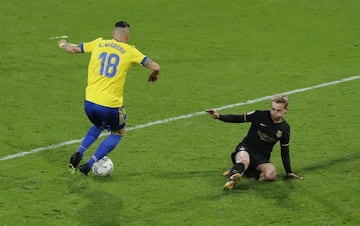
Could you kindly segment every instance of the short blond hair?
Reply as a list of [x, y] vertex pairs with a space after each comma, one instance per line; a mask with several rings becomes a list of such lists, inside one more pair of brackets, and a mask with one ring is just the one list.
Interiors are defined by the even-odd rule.
[[274, 96], [273, 96], [271, 100], [272, 102], [284, 104], [285, 109], [286, 108], [288, 107], [289, 99], [287, 95], [283, 94], [278, 94]]

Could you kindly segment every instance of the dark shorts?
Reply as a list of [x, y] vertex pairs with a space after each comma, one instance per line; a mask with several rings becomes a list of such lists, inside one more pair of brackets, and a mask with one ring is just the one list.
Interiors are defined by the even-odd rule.
[[260, 171], [256, 170], [257, 166], [264, 163], [270, 163], [270, 160], [268, 159], [264, 156], [252, 154], [248, 149], [243, 143], [240, 143], [235, 149], [233, 153], [231, 155], [231, 159], [234, 165], [236, 163], [235, 158], [236, 154], [241, 151], [247, 151], [250, 157], [250, 161], [249, 165], [247, 169], [244, 173], [245, 176], [249, 177], [253, 177], [258, 178], [260, 173]]
[[126, 123], [126, 118], [125, 107], [116, 108], [112, 108], [103, 106], [87, 101], [85, 101], [85, 112], [89, 120], [96, 126], [111, 131], [115, 130], [119, 130], [125, 127]]

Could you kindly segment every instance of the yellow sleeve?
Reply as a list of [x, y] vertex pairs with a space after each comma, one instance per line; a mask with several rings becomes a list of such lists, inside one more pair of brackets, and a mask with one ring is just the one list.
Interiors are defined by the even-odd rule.
[[104, 39], [103, 38], [99, 38], [92, 41], [88, 42], [86, 42], [82, 43], [80, 46], [80, 47], [82, 50], [82, 52], [87, 53], [91, 53], [95, 46], [97, 46], [99, 42], [100, 42]]
[[131, 61], [138, 64], [143, 64], [143, 62], [146, 57], [146, 56], [137, 49], [134, 47], [132, 48], [131, 49], [132, 52], [131, 53], [132, 58], [131, 56]]

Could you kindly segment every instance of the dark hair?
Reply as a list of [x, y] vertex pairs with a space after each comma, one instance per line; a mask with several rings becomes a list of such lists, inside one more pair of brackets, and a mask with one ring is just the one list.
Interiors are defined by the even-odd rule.
[[123, 27], [121, 28], [129, 27], [130, 29], [130, 24], [129, 24], [125, 21], [120, 21], [116, 23], [115, 26], [116, 27]]

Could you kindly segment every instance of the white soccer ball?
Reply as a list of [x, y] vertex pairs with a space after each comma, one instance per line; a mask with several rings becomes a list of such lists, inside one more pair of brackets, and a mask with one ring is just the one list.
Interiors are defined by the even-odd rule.
[[100, 176], [106, 176], [110, 175], [113, 171], [114, 167], [112, 160], [106, 156], [103, 157], [103, 158], [93, 164], [92, 169], [95, 175]]

